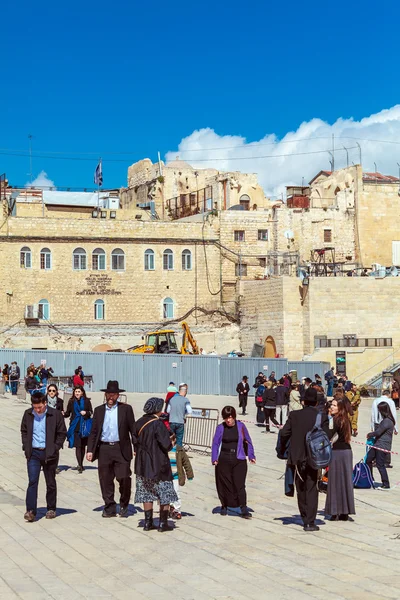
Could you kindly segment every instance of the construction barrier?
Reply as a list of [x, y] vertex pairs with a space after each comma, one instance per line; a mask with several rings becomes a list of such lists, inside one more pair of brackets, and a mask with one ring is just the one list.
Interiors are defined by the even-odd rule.
[[186, 449], [200, 452], [206, 454], [211, 453], [212, 442], [218, 422], [219, 416], [219, 412], [217, 409], [205, 408], [192, 408], [192, 414], [187, 416], [184, 435], [183, 444]]

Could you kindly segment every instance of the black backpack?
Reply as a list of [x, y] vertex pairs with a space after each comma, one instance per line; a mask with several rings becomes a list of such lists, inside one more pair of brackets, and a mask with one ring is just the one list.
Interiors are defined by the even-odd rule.
[[312, 468], [317, 470], [320, 469], [325, 468], [330, 464], [332, 457], [332, 447], [328, 437], [321, 427], [322, 415], [319, 411], [315, 424], [312, 430], [306, 434], [307, 459], [308, 465]]

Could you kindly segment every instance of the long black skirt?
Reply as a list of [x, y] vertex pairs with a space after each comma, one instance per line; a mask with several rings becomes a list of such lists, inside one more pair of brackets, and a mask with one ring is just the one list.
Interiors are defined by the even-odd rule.
[[354, 489], [352, 477], [353, 465], [352, 449], [346, 449], [344, 450], [333, 450], [332, 455], [332, 460], [329, 466], [327, 494], [325, 509], [325, 514], [330, 515], [338, 515], [345, 514], [350, 515], [355, 514]]
[[242, 506], [246, 506], [247, 502], [245, 484], [247, 472], [247, 464], [246, 460], [239, 460], [236, 456], [236, 451], [231, 453], [221, 451], [215, 471], [217, 492], [222, 506], [236, 508]]

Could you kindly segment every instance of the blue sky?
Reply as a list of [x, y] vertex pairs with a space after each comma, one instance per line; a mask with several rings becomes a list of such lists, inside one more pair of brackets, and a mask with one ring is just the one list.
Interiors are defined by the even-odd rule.
[[[182, 140], [198, 129], [211, 128], [220, 137], [240, 136], [248, 142], [263, 140], [270, 133], [280, 138], [315, 118], [331, 123], [352, 117], [357, 121], [395, 105], [399, 100], [397, 35], [391, 25], [399, 20], [400, 6], [393, 1], [380, 3], [378, 16], [376, 3], [337, 0], [329, 5], [314, 1], [269, 3], [265, 1], [191, 3], [180, 0], [173, 2], [80, 2], [58, 3], [46, 1], [34, 3], [25, 0], [6, 6], [2, 16], [2, 67], [0, 172], [6, 172], [11, 185], [24, 184], [29, 178], [29, 157], [8, 156], [3, 149], [28, 150], [28, 134], [33, 134], [33, 151], [63, 152], [70, 156], [93, 151], [95, 155], [79, 155], [90, 160], [58, 160], [33, 156], [33, 176], [44, 170], [57, 186], [92, 187], [97, 155], [103, 155], [104, 187], [125, 186], [127, 166], [145, 156], [156, 160], [158, 149], [164, 157], [168, 151], [175, 152]], [[391, 134], [391, 124], [378, 135]], [[263, 163], [256, 163], [257, 170], [263, 170]]]

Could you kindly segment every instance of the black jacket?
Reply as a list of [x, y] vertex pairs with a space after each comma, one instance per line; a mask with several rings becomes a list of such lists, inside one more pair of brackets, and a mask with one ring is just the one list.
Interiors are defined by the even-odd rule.
[[[64, 413], [64, 417], [66, 418], [70, 417], [70, 425], [75, 417], [74, 404], [75, 399], [73, 396], [68, 402], [66, 411]], [[89, 398], [84, 398], [84, 408], [83, 410], [87, 413], [82, 417], [85, 419], [90, 419], [93, 413], [93, 409]], [[75, 432], [78, 432], [80, 427], [80, 422], [78, 421]]]
[[[301, 465], [305, 463], [307, 459], [306, 434], [313, 429], [318, 413], [315, 407], [307, 406], [300, 410], [290, 412], [288, 419], [280, 433], [280, 451], [282, 455], [290, 440], [288, 455], [288, 464], [293, 466], [297, 465]], [[322, 414], [321, 428], [328, 434], [329, 428], [327, 414]]]
[[271, 389], [266, 388], [264, 391], [263, 396], [263, 406], [266, 407], [275, 407], [276, 405], [276, 394], [275, 389], [277, 388], [269, 388]]
[[[133, 410], [130, 405], [118, 402], [118, 425], [120, 449], [123, 456], [127, 461], [131, 461], [133, 456], [132, 445], [134, 440], [135, 430], [135, 422]], [[95, 461], [98, 457], [99, 448], [101, 440], [102, 429], [105, 416], [106, 405], [104, 404], [95, 408], [93, 419], [92, 430], [88, 440], [87, 453], [93, 453], [92, 461]]]
[[169, 433], [164, 423], [153, 415], [145, 415], [136, 422], [136, 440], [135, 449], [136, 453], [135, 462], [135, 474], [142, 477], [164, 481], [173, 481], [171, 466], [168, 453], [172, 448]]
[[236, 391], [239, 395], [239, 397], [243, 397], [247, 398], [250, 388], [248, 383], [244, 384], [244, 382], [242, 381], [240, 382], [239, 382], [237, 386]]
[[280, 385], [279, 385], [275, 388], [276, 396], [276, 406], [288, 405], [289, 401], [289, 397], [290, 395], [289, 390], [286, 386]]
[[26, 391], [30, 391], [38, 389], [38, 383], [35, 378], [36, 377], [31, 377], [27, 376], [25, 379], [25, 389]]
[[[66, 438], [67, 433], [63, 416], [60, 412], [47, 406], [46, 421], [46, 442], [45, 457], [46, 461], [58, 458], [58, 454]], [[21, 424], [21, 430], [22, 448], [28, 461], [31, 457], [32, 453], [33, 420], [34, 421], [33, 409], [29, 408], [24, 413]]]

